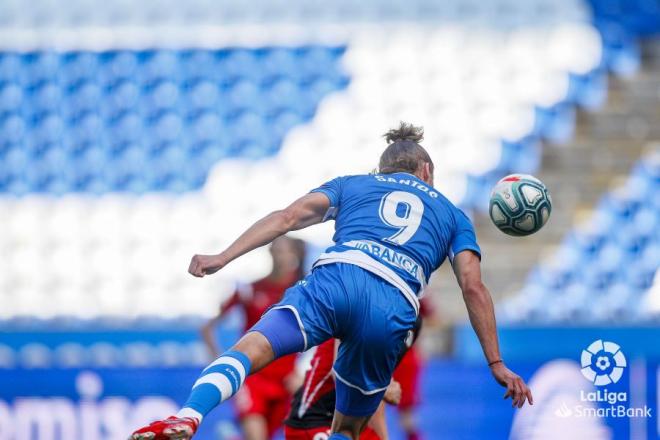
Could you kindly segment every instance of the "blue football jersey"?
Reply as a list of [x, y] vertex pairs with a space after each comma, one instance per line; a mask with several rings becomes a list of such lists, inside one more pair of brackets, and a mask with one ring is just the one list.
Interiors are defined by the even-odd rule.
[[313, 190], [324, 194], [329, 198], [330, 206], [324, 220], [335, 219], [334, 244], [321, 255], [315, 265], [342, 262], [359, 265], [397, 286], [418, 311], [419, 305], [418, 300], [432, 272], [440, 266], [447, 256], [451, 257], [464, 250], [471, 250], [481, 255], [472, 224], [465, 214], [435, 189], [429, 186], [417, 177], [407, 173], [359, 175], [338, 177]]

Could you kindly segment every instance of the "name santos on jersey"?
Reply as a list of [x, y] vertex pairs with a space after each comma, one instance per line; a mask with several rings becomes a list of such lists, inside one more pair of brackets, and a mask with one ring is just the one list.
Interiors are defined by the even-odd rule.
[[416, 181], [411, 179], [401, 178], [386, 177], [381, 175], [374, 175], [375, 179], [381, 182], [396, 183], [407, 185], [420, 190], [427, 193], [430, 197], [434, 198], [438, 198], [438, 193], [432, 190], [427, 186], [423, 185]]

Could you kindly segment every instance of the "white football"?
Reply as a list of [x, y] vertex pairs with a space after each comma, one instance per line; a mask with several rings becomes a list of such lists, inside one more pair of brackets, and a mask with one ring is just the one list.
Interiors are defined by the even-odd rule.
[[538, 179], [531, 175], [519, 174], [512, 174], [503, 178], [496, 184], [491, 193], [489, 208], [490, 217], [496, 227], [506, 234], [514, 236], [524, 236], [532, 234], [541, 229], [549, 219], [552, 208], [552, 203], [550, 195], [545, 185]]

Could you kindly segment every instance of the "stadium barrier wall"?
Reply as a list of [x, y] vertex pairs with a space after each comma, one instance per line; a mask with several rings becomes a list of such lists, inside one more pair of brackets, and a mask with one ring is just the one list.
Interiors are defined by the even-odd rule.
[[[502, 355], [507, 361], [524, 362], [539, 362], [562, 358], [579, 359], [579, 353], [593, 341], [599, 339], [615, 342], [620, 345], [628, 358], [641, 358], [660, 362], [660, 327], [649, 326], [631, 327], [622, 326], [594, 327], [583, 326], [579, 327], [563, 326], [532, 327], [526, 326], [499, 326], [499, 333]], [[472, 328], [468, 325], [455, 327], [454, 344], [457, 358], [466, 362], [483, 362], [483, 356], [481, 348]]]
[[[598, 431], [606, 434], [582, 438], [614, 438], [657, 439], [659, 433], [657, 416], [659, 363], [633, 361], [618, 383], [597, 390], [581, 375], [578, 362], [562, 360], [545, 363], [512, 363], [512, 367], [530, 381], [536, 396], [535, 406], [515, 411], [509, 403], [502, 400], [503, 391], [492, 379], [486, 367], [453, 360], [433, 359], [426, 367], [422, 381], [422, 403], [419, 409], [420, 425], [427, 439], [514, 439], [530, 438], [526, 433], [530, 430], [542, 430], [549, 419], [555, 429]], [[164, 368], [90, 368], [8, 369], [0, 370], [0, 438], [4, 440], [62, 440], [66, 439], [125, 440], [127, 431], [147, 420], [171, 414], [184, 400], [200, 369], [194, 367]], [[224, 404], [208, 416], [200, 432], [199, 439], [216, 440], [239, 440], [231, 404]], [[652, 417], [628, 417], [624, 414], [628, 408], [650, 408]], [[390, 409], [389, 423], [393, 440], [404, 438], [395, 423], [394, 410]], [[623, 413], [601, 413], [610, 407], [622, 407]]]

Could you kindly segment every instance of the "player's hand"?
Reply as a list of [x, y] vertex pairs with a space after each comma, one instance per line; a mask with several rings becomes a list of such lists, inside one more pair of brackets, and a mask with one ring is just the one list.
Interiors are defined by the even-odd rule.
[[394, 380], [392, 380], [385, 392], [384, 398], [383, 398], [386, 403], [393, 405], [399, 405], [402, 395], [402, 391], [400, 383]]
[[188, 271], [192, 276], [201, 277], [212, 274], [224, 267], [224, 263], [219, 255], [194, 255], [191, 260]]
[[512, 406], [515, 407], [522, 408], [526, 400], [528, 401], [530, 405], [533, 405], [533, 399], [531, 391], [524, 381], [516, 374], [510, 370], [501, 362], [494, 364], [491, 368], [491, 372], [498, 383], [507, 389], [503, 399], [512, 398]]

